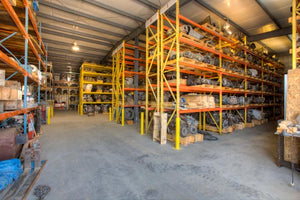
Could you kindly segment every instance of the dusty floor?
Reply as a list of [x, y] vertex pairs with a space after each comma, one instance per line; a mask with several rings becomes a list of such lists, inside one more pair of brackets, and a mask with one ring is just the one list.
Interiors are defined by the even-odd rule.
[[[207, 141], [190, 145], [178, 151], [174, 150], [171, 144], [162, 146], [154, 142], [147, 136], [140, 136], [135, 126], [127, 126], [123, 127], [113, 122], [108, 122], [108, 115], [99, 115], [94, 117], [80, 116], [72, 112], [55, 112], [55, 117], [51, 120], [51, 125], [43, 126], [44, 134], [40, 138], [42, 146], [42, 157], [49, 160], [35, 186], [42, 184], [49, 185], [52, 189], [46, 200], [82, 200], [104, 200], [108, 199], [117, 200], [121, 199], [128, 200], [142, 199], [177, 200], [189, 199], [196, 200], [239, 200], [268, 200], [272, 199], [293, 200], [300, 200], [300, 174], [296, 172], [295, 187], [289, 187], [291, 171], [285, 167], [279, 168], [275, 165], [276, 145], [276, 138], [273, 134], [276, 123], [270, 123], [219, 137], [219, 141]], [[32, 194], [26, 199], [36, 199]]]

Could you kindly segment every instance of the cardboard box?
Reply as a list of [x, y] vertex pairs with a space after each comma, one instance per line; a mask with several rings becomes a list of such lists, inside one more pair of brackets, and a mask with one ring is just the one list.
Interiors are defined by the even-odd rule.
[[22, 100], [22, 91], [20, 90], [18, 90], [18, 95], [17, 100]]
[[5, 87], [8, 87], [20, 90], [23, 89], [21, 87], [21, 83], [17, 81], [14, 81], [9, 80], [5, 81]]
[[20, 109], [22, 108], [22, 101], [18, 100], [7, 100], [9, 101], [4, 101], [4, 110], [6, 111]]
[[20, 90], [16, 89], [11, 89], [10, 101], [11, 100], [18, 100], [18, 91]]
[[11, 96], [11, 88], [7, 87], [0, 86], [0, 100], [10, 100]]
[[0, 101], [0, 113], [3, 113], [4, 111], [4, 101]]
[[0, 86], [5, 86], [5, 70], [0, 70]]

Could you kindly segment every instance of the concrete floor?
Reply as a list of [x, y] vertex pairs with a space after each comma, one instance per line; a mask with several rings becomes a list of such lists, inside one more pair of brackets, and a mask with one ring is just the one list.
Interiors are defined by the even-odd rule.
[[[172, 200], [195, 199], [208, 200], [261, 200], [281, 199], [286, 200], [300, 200], [300, 174], [296, 172], [295, 187], [289, 187], [291, 173], [290, 169], [277, 167], [274, 160], [276, 153], [276, 138], [273, 134], [276, 124], [270, 123], [219, 137], [219, 141], [206, 141], [187, 146], [178, 151], [174, 150], [171, 144], [162, 146], [154, 142], [147, 136], [140, 136], [135, 126], [127, 126], [123, 127], [113, 122], [108, 122], [108, 115], [99, 115], [94, 117], [80, 116], [73, 112], [56, 112], [51, 124], [43, 127], [44, 133], [40, 138], [42, 149], [42, 157], [49, 160], [35, 186], [42, 184], [49, 185], [52, 189], [46, 200], [82, 200], [104, 200], [108, 199], [117, 200], [121, 199], [128, 200], [143, 199]], [[27, 199], [36, 199], [31, 193]]]

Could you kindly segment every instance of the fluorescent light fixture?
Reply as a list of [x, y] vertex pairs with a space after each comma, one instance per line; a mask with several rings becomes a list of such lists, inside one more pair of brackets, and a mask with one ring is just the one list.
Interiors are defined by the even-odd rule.
[[73, 51], [79, 51], [79, 47], [76, 42], [74, 42], [72, 48]]
[[227, 34], [231, 35], [232, 33], [232, 31], [230, 29], [231, 26], [230, 26], [228, 18], [224, 26], [225, 27], [223, 27]]

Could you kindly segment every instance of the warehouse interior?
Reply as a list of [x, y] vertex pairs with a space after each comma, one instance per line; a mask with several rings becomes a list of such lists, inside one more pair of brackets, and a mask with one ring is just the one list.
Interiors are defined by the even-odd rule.
[[298, 47], [300, 4], [297, 0], [108, 0], [1, 0], [0, 9], [0, 184], [0, 199], [203, 199], [300, 199], [300, 138], [300, 75]]

